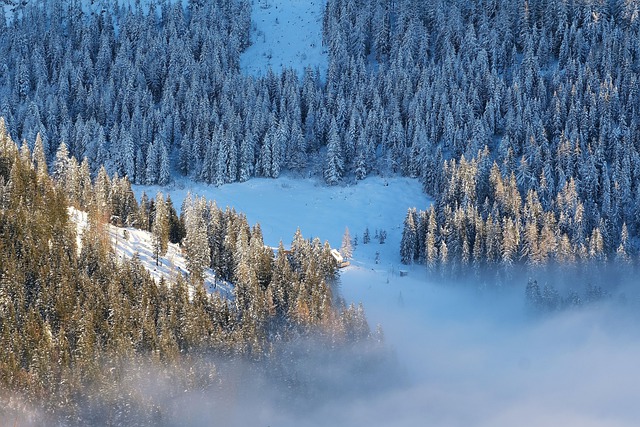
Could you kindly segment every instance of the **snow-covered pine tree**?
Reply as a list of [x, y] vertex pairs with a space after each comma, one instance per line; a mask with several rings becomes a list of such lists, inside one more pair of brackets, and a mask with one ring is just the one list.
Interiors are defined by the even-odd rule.
[[186, 234], [183, 243], [185, 249], [186, 263], [193, 283], [200, 284], [204, 281], [204, 272], [210, 263], [210, 252], [207, 235], [207, 229], [204, 217], [205, 204], [204, 199], [196, 198], [192, 199], [190, 193], [185, 200], [183, 211], [185, 218], [185, 230]]
[[155, 211], [152, 229], [153, 243], [153, 250], [156, 266], [159, 266], [159, 258], [165, 254], [168, 248], [169, 234], [169, 210], [162, 193], [158, 193], [155, 200]]
[[69, 157], [69, 153], [66, 144], [62, 141], [58, 148], [52, 167], [52, 176], [54, 180], [64, 187], [65, 185], [65, 175], [68, 167]]
[[366, 227], [363, 233], [363, 244], [367, 244], [370, 243], [370, 232], [368, 227]]
[[417, 227], [415, 222], [416, 218], [416, 211], [414, 207], [408, 211], [404, 221], [404, 225], [400, 247], [401, 262], [404, 264], [412, 264], [415, 258], [417, 251]]
[[48, 176], [48, 171], [46, 157], [42, 139], [40, 133], [37, 133], [35, 140], [34, 149], [32, 154], [33, 162], [37, 172], [38, 178], [42, 180], [43, 179]]
[[329, 131], [327, 148], [326, 161], [324, 171], [324, 177], [327, 184], [331, 185], [335, 185], [339, 183], [343, 176], [344, 170], [344, 163], [340, 137], [338, 130], [337, 124], [335, 119], [332, 119]]
[[159, 155], [157, 143], [153, 142], [148, 146], [146, 160], [146, 172], [145, 170], [146, 184], [151, 185], [158, 183], [159, 169]]
[[352, 258], [353, 252], [353, 247], [352, 245], [350, 233], [348, 228], [347, 226], [343, 235], [342, 242], [340, 250], [340, 252], [345, 259], [349, 259]]
[[171, 177], [170, 165], [169, 160], [168, 150], [165, 144], [161, 142], [160, 152], [159, 165], [158, 180], [158, 184], [163, 186], [167, 185], [170, 181]]
[[118, 143], [121, 149], [117, 156], [118, 172], [123, 176], [127, 176], [130, 180], [135, 180], [135, 161], [134, 142], [130, 133], [122, 127], [120, 131], [119, 139]]

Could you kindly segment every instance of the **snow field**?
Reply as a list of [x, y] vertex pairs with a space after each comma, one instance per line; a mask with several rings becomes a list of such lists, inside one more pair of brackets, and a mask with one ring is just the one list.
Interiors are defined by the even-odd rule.
[[[348, 226], [352, 239], [357, 235], [360, 243], [365, 227], [369, 228], [372, 240], [369, 245], [358, 245], [354, 253], [356, 263], [361, 255], [361, 262], [373, 263], [376, 251], [380, 252], [381, 259], [389, 268], [400, 263], [399, 252], [403, 221], [408, 208], [416, 206], [426, 209], [431, 201], [422, 191], [419, 182], [406, 178], [390, 178], [370, 177], [354, 185], [329, 187], [314, 179], [297, 179], [282, 177], [277, 179], [255, 178], [243, 183], [233, 183], [218, 187], [176, 178], [175, 182], [165, 188], [157, 186], [133, 186], [134, 192], [139, 199], [143, 191], [151, 198], [159, 192], [170, 195], [174, 206], [179, 209], [188, 193], [216, 201], [219, 208], [232, 207], [237, 211], [246, 214], [249, 224], [260, 223], [265, 244], [277, 247], [280, 240], [288, 247], [298, 227], [305, 238], [318, 237], [323, 241], [328, 241], [333, 248], [340, 248], [344, 231]], [[387, 242], [381, 245], [374, 239], [375, 229], [387, 231]]]
[[252, 19], [251, 46], [241, 55], [240, 62], [241, 69], [246, 73], [257, 77], [264, 76], [269, 68], [277, 72], [285, 68], [293, 68], [301, 78], [304, 70], [308, 66], [312, 68], [318, 67], [321, 76], [325, 76], [328, 65], [327, 53], [322, 43], [322, 18], [325, 0], [252, 0]]

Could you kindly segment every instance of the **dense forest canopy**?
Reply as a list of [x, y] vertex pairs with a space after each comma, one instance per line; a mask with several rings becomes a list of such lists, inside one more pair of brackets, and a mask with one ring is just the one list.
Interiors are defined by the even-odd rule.
[[[569, 253], [554, 258], [635, 257], [640, 215], [638, 136], [639, 5], [634, 1], [534, 0], [419, 1], [415, 0], [328, 0], [323, 19], [323, 37], [330, 56], [326, 82], [309, 68], [302, 77], [287, 69], [258, 79], [241, 74], [238, 55], [249, 45], [250, 2], [242, 0], [191, 1], [185, 6], [180, 2], [150, 1], [148, 9], [112, 6], [92, 14], [82, 10], [82, 2], [55, 1], [26, 3], [9, 17], [0, 17], [0, 55], [4, 58], [0, 75], [0, 114], [6, 118], [9, 134], [33, 148], [37, 132], [41, 135], [45, 157], [50, 164], [61, 141], [78, 160], [86, 158], [93, 177], [103, 164], [109, 175], [127, 176], [132, 183], [168, 183], [175, 172], [218, 185], [258, 176], [277, 177], [282, 171], [317, 174], [331, 185], [376, 174], [401, 174], [418, 178], [435, 198], [438, 257], [472, 262], [475, 257], [464, 255], [464, 237], [454, 237], [462, 243], [450, 242], [453, 217], [465, 216], [468, 251], [472, 254], [479, 217], [485, 228], [514, 226], [516, 252], [522, 252], [526, 199], [533, 208], [538, 235], [547, 226], [556, 236], [529, 262], [537, 263], [558, 250]], [[424, 258], [421, 247], [412, 258]], [[493, 257], [482, 247], [482, 258]], [[506, 254], [505, 262], [519, 258]]]
[[[109, 178], [102, 168], [96, 179], [80, 179], [75, 158], [57, 159], [58, 180], [50, 179], [42, 151], [42, 140], [38, 137], [33, 154], [25, 144], [18, 150], [0, 119], [0, 398], [0, 419], [22, 418], [28, 405], [41, 408], [41, 422], [80, 425], [94, 424], [109, 419], [109, 423], [129, 425], [140, 417], [162, 416], [163, 409], [149, 397], [132, 398], [128, 384], [148, 377], [148, 369], [174, 383], [172, 391], [208, 388], [219, 383], [215, 360], [233, 358], [279, 365], [287, 362], [281, 353], [285, 344], [315, 338], [337, 349], [354, 342], [367, 341], [370, 333], [362, 307], [345, 306], [336, 289], [336, 265], [327, 245], [295, 235], [291, 250], [265, 248], [259, 225], [250, 228], [244, 216], [232, 210], [223, 211], [202, 198], [185, 201], [182, 218], [175, 217], [175, 209], [160, 195], [154, 200], [137, 203], [127, 179]], [[175, 282], [153, 279], [138, 258], [121, 259], [114, 252], [104, 225], [108, 219], [138, 224], [158, 236], [158, 252], [166, 251], [166, 242], [183, 230], [189, 276], [176, 275]], [[209, 295], [202, 285], [202, 270], [213, 266], [221, 277], [235, 284], [232, 299], [214, 293]], [[88, 225], [80, 237], [69, 213], [69, 205], [88, 211]]]

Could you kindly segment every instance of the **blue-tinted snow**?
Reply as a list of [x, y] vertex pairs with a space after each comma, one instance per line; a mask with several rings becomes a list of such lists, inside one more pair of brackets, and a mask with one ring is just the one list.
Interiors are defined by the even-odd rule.
[[246, 73], [257, 77], [266, 75], [268, 68], [278, 72], [284, 68], [291, 68], [297, 71], [300, 78], [306, 67], [318, 68], [321, 76], [325, 76], [328, 65], [326, 48], [322, 45], [322, 16], [325, 4], [325, 0], [252, 0], [252, 28], [251, 39], [252, 45], [241, 55], [240, 62], [241, 69]]

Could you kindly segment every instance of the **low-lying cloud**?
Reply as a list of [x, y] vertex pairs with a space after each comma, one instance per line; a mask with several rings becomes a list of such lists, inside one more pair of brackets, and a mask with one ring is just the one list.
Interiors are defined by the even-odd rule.
[[[640, 331], [636, 307], [631, 304], [622, 306], [615, 300], [553, 314], [533, 315], [527, 312], [521, 290], [483, 293], [444, 286], [425, 285], [424, 289], [394, 289], [387, 291], [397, 297], [376, 293], [367, 303], [372, 320], [384, 320], [387, 347], [383, 349], [367, 347], [336, 351], [307, 343], [293, 350], [288, 360], [285, 356], [276, 371], [247, 372], [239, 378], [231, 395], [223, 389], [214, 394], [203, 393], [190, 402], [207, 401], [214, 403], [189, 408], [189, 413], [202, 415], [192, 423], [196, 425], [267, 426], [512, 426], [569, 425], [592, 426], [635, 426], [640, 416], [637, 399], [640, 394]], [[175, 409], [173, 421], [180, 419], [181, 402]]]
[[[640, 327], [637, 301], [628, 295], [625, 305], [616, 298], [562, 312], [534, 315], [526, 310], [522, 289], [478, 292], [465, 287], [420, 283], [403, 282], [396, 287], [373, 283], [344, 293], [362, 295], [373, 327], [379, 322], [384, 326], [385, 343], [332, 348], [324, 342], [308, 341], [294, 343], [280, 350], [272, 362], [256, 364], [229, 360], [216, 362], [217, 380], [200, 390], [179, 390], [172, 382], [159, 379], [150, 370], [148, 379], [123, 383], [123, 393], [146, 397], [149, 407], [158, 409], [140, 416], [139, 425], [178, 426], [270, 426], [274, 427], [351, 426], [526, 426], [559, 425], [602, 426], [636, 426], [640, 415], [637, 399], [640, 394]], [[40, 425], [36, 421], [18, 425]], [[122, 418], [129, 424], [135, 417]]]
[[[372, 318], [384, 323], [389, 343], [396, 349], [399, 363], [403, 364], [411, 381], [407, 387], [382, 394], [370, 404], [370, 425], [507, 426], [573, 425], [590, 426], [635, 426], [640, 418], [640, 410], [635, 402], [640, 392], [640, 334], [638, 306], [633, 300], [623, 305], [615, 296], [599, 303], [555, 313], [536, 315], [527, 310], [524, 301], [524, 287], [480, 292], [451, 285], [433, 285], [424, 283], [403, 285], [382, 292], [373, 289], [365, 303]], [[386, 422], [384, 417], [378, 417], [381, 408], [393, 409], [399, 417], [392, 422]]]

